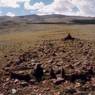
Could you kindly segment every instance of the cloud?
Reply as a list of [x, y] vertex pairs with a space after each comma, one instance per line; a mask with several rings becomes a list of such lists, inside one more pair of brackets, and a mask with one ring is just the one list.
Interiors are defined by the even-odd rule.
[[47, 14], [47, 13], [50, 14], [54, 14], [52, 13], [57, 14], [68, 14], [69, 12], [73, 12], [74, 7], [77, 7], [70, 1], [72, 0], [54, 0], [54, 2], [46, 6], [42, 9], [40, 9], [39, 8], [38, 13]]
[[30, 3], [34, 1], [32, 0], [0, 0], [0, 7], [2, 7], [7, 8], [5, 7], [16, 8], [21, 7], [21, 3], [23, 3], [24, 7], [23, 11], [24, 10], [27, 11], [31, 11], [31, 13], [34, 13], [40, 15], [56, 14], [72, 15], [85, 16], [95, 16], [95, 0], [52, 0], [54, 1], [49, 4], [45, 4], [44, 2], [37, 2], [33, 4]]
[[20, 7], [20, 3], [26, 3], [32, 1], [30, 0], [0, 0], [0, 7], [5, 7], [16, 8]]
[[72, 15], [87, 16], [95, 16], [95, 0], [55, 0], [50, 4], [46, 5], [42, 2], [33, 4], [34, 5], [30, 5], [28, 2], [27, 7], [25, 5], [25, 9], [27, 10], [31, 10], [31, 11], [35, 10], [36, 12], [36, 14], [44, 15], [51, 14], [59, 14]]
[[79, 9], [79, 13], [77, 14], [82, 15], [95, 16], [95, 0], [72, 0], [73, 4], [77, 5], [77, 6]]
[[33, 4], [33, 6], [28, 3], [30, 2], [26, 2], [25, 4], [24, 2], [24, 6], [25, 10], [38, 10], [44, 8], [46, 5], [42, 2], [37, 3]]
[[14, 17], [16, 15], [14, 13], [10, 12], [9, 12], [5, 15], [7, 16]]
[[42, 2], [39, 2], [38, 4], [38, 2], [32, 5], [31, 5], [28, 3], [23, 7], [27, 10], [31, 10], [31, 11], [35, 10], [37, 12], [35, 13], [41, 15], [54, 14], [72, 14], [70, 13], [74, 14], [72, 13], [77, 13], [76, 9], [77, 9], [76, 5], [71, 1], [73, 0], [54, 0], [52, 3], [47, 5]]

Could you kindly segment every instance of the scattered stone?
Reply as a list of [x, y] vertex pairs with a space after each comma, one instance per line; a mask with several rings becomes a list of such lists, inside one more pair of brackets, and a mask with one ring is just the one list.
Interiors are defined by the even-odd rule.
[[67, 40], [73, 40], [76, 39], [72, 37], [70, 33], [64, 38], [65, 42]]
[[[12, 58], [8, 60], [8, 63], [2, 70], [4, 74], [2, 75], [0, 74], [1, 75], [0, 82], [0, 91], [5, 93], [4, 94], [4, 95], [8, 95], [9, 92], [10, 94], [11, 88], [16, 88], [17, 91], [21, 91], [19, 93], [19, 95], [23, 95], [23, 94], [27, 95], [29, 92], [29, 95], [31, 95], [30, 93], [40, 94], [41, 93], [43, 95], [52, 95], [54, 91], [55, 92], [58, 92], [53, 89], [53, 85], [58, 86], [59, 88], [59, 90], [63, 91], [64, 89], [64, 93], [61, 95], [72, 95], [76, 94], [77, 95], [77, 91], [83, 92], [87, 91], [90, 93], [92, 92], [90, 91], [95, 91], [95, 48], [95, 43], [93, 42], [88, 42], [84, 40], [76, 39], [71, 36], [71, 34], [68, 34], [67, 37], [64, 38], [64, 40], [48, 41], [49, 40], [42, 41], [44, 42], [33, 49], [27, 52], [25, 52], [19, 56], [16, 55], [15, 58]], [[88, 93], [84, 94], [78, 94], [81, 95], [88, 95]], [[50, 89], [46, 91], [45, 89], [48, 88]], [[36, 88], [38, 89], [34, 89], [34, 85]], [[47, 94], [45, 94], [43, 93], [47, 93]], [[50, 94], [48, 94], [48, 93], [52, 93]], [[42, 63], [42, 67], [41, 65]], [[35, 67], [36, 65], [36, 69]]]
[[13, 72], [11, 72], [10, 75], [11, 79], [15, 79], [27, 81], [27, 82], [31, 80], [31, 78], [29, 74], [21, 74], [18, 72], [19, 73]]
[[37, 81], [40, 82], [42, 79], [44, 74], [43, 71], [43, 67], [42, 69], [41, 64], [38, 64], [35, 70], [34, 71], [34, 75]]
[[51, 67], [50, 74], [50, 78], [52, 79], [56, 79], [57, 78], [55, 73], [53, 69]]
[[53, 94], [55, 95], [61, 95], [61, 93], [60, 92], [56, 92], [56, 93]]
[[70, 94], [68, 95], [74, 95], [77, 91], [75, 89], [71, 88], [67, 89], [64, 90], [64, 91], [66, 95]]
[[2, 93], [0, 93], [0, 95], [5, 95]]
[[32, 79], [28, 82], [32, 85], [35, 84], [36, 80]]
[[28, 83], [23, 81], [19, 84], [23, 87], [29, 86], [28, 85]]
[[62, 84], [60, 83], [64, 82], [64, 79], [59, 77], [57, 79], [53, 79], [53, 83], [57, 85]]
[[16, 59], [15, 61], [16, 65], [20, 65], [23, 61], [20, 59]]
[[9, 81], [10, 79], [11, 78], [6, 78], [6, 81]]
[[16, 79], [15, 78], [14, 83], [18, 83], [19, 81], [20, 80]]
[[80, 83], [76, 82], [75, 87], [76, 88], [80, 87], [82, 85]]
[[65, 78], [65, 71], [62, 67], [62, 73], [61, 71], [62, 77], [63, 78]]
[[15, 89], [10, 90], [12, 91], [12, 94], [16, 94], [17, 92], [17, 90]]

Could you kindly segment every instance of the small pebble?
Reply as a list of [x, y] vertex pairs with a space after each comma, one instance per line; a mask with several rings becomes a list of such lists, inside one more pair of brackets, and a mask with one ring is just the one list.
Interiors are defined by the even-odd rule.
[[17, 90], [16, 89], [12, 89], [12, 94], [16, 94]]

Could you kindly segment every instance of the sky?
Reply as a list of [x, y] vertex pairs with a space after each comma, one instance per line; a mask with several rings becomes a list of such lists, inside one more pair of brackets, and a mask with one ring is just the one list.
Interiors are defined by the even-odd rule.
[[13, 17], [15, 16], [30, 15], [34, 14], [39, 15], [47, 15], [56, 14], [67, 15], [82, 16], [93, 16], [91, 17], [95, 16], [95, 0], [0, 0], [0, 16], [9, 16]]

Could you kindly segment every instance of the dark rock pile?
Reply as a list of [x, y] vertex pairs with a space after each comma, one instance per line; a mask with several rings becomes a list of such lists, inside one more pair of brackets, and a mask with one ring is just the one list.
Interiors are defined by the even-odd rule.
[[64, 39], [65, 41], [68, 40], [75, 40], [75, 38], [71, 36], [70, 32]]
[[[37, 46], [33, 49], [26, 52], [17, 57], [18, 58], [14, 60], [10, 60], [8, 64], [2, 69], [1, 73], [0, 84], [0, 95], [11, 95], [9, 94], [15, 95], [13, 94], [20, 95], [30, 95], [34, 94], [41, 95], [85, 95], [95, 95], [94, 90], [95, 92], [95, 43], [83, 40], [73, 38], [69, 33], [68, 36], [66, 38], [57, 40], [47, 40], [43, 41], [43, 43]], [[57, 88], [54, 87], [54, 85], [59, 87], [57, 92]], [[54, 93], [58, 93], [59, 94], [54, 94]], [[42, 89], [41, 87], [42, 85]]]

